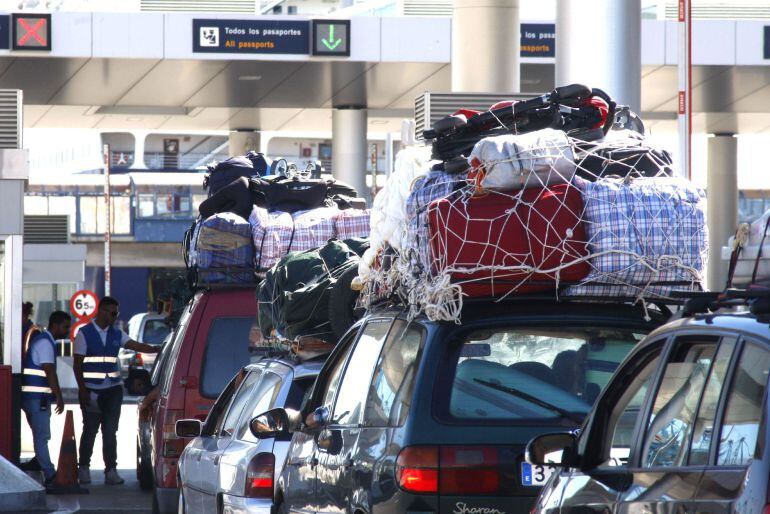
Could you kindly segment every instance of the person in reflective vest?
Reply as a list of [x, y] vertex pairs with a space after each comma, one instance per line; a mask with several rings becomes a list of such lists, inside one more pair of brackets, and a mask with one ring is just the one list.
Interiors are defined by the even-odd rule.
[[75, 338], [73, 367], [79, 391], [79, 400], [83, 414], [83, 429], [80, 440], [79, 457], [79, 480], [82, 485], [91, 483], [90, 462], [97, 433], [101, 427], [102, 436], [103, 458], [105, 465], [105, 485], [117, 485], [125, 482], [117, 472], [117, 434], [123, 397], [123, 387], [118, 358], [118, 354], [121, 347], [144, 353], [155, 353], [159, 351], [159, 346], [145, 344], [134, 341], [124, 332], [113, 326], [119, 315], [119, 303], [113, 298], [105, 295], [99, 303], [95, 319], [81, 328]]
[[[22, 385], [22, 406], [33, 435], [33, 444], [35, 452], [34, 462], [43, 472], [47, 486], [55, 479], [55, 469], [49, 454], [48, 444], [51, 434], [50, 429], [51, 403], [55, 402], [55, 412], [60, 415], [64, 409], [64, 405], [56, 371], [56, 360], [55, 341], [68, 337], [71, 321], [70, 315], [62, 311], [55, 311], [50, 315], [47, 331], [34, 326], [28, 330], [27, 351], [23, 360]], [[25, 469], [34, 469], [28, 461]]]

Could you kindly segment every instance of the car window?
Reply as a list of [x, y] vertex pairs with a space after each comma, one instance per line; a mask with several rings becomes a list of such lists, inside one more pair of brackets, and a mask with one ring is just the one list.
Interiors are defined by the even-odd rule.
[[326, 407], [331, 411], [338, 387], [342, 376], [342, 372], [353, 347], [352, 341], [355, 335], [351, 335], [341, 343], [343, 350], [334, 357], [334, 361], [327, 362], [325, 366], [323, 375], [320, 375], [316, 387], [319, 393], [318, 395], [314, 394], [314, 400], [318, 399], [314, 407]]
[[210, 327], [207, 339], [200, 380], [200, 391], [202, 396], [212, 398], [216, 397], [225, 385], [228, 379], [245, 366], [261, 359], [263, 355], [256, 350], [256, 345], [259, 341], [258, 327], [255, 331], [256, 318], [252, 317], [222, 317], [214, 319]]
[[251, 433], [249, 428], [250, 422], [254, 417], [263, 413], [274, 407], [276, 399], [280, 391], [281, 379], [277, 374], [265, 371], [259, 384], [253, 390], [250, 395], [249, 401], [243, 410], [244, 411], [236, 436], [240, 439], [252, 442], [257, 442], [257, 440]]
[[733, 337], [725, 337], [721, 341], [704, 390], [694, 425], [688, 460], [688, 465], [706, 465], [709, 461], [711, 443], [714, 433], [714, 425], [721, 393], [726, 386], [726, 378], [732, 356], [735, 349], [737, 339]]
[[173, 337], [173, 333], [168, 335], [153, 365], [151, 372], [151, 384], [155, 386], [159, 385], [162, 376], [164, 372], [165, 366], [171, 352]]
[[708, 336], [688, 336], [677, 338], [664, 370], [654, 401], [647, 427], [645, 439], [641, 454], [643, 467], [663, 467], [680, 466], [685, 464], [696, 411], [716, 352], [718, 337]]
[[348, 365], [341, 381], [330, 424], [341, 425], [355, 425], [360, 423], [363, 412], [363, 405], [368, 391], [365, 385], [370, 383], [374, 369], [386, 336], [391, 325], [391, 320], [374, 320], [368, 322], [364, 327], [354, 349]]
[[142, 337], [142, 342], [149, 344], [161, 344], [170, 330], [170, 328], [163, 319], [153, 319], [145, 321]]
[[620, 380], [627, 380], [627, 376], [633, 377], [628, 385], [620, 385], [623, 389], [611, 413], [607, 433], [612, 434], [609, 458], [605, 463], [606, 466], [616, 467], [628, 465], [636, 425], [641, 414], [643, 404], [656, 369], [659, 363], [664, 341], [659, 341], [652, 344], [657, 346], [650, 354], [644, 355], [643, 359], [627, 372], [621, 373], [622, 377]]
[[241, 384], [227, 409], [227, 413], [218, 433], [224, 436], [232, 436], [235, 432], [242, 412], [255, 390], [255, 387], [262, 375], [261, 370], [254, 370], [247, 373], [245, 377], [241, 380]]
[[730, 387], [725, 414], [720, 433], [717, 461], [719, 465], [745, 465], [753, 458], [756, 448], [770, 365], [770, 352], [765, 348], [753, 343], [747, 343], [743, 350]]
[[425, 333], [417, 324], [409, 324], [402, 320], [397, 320], [391, 330], [376, 366], [365, 406], [364, 421], [365, 426], [401, 426], [404, 422], [411, 403], [414, 380], [418, 363], [418, 356]]
[[176, 332], [173, 340], [170, 352], [167, 358], [167, 362], [164, 373], [160, 380], [161, 384], [161, 393], [165, 396], [168, 394], [174, 372], [176, 368], [179, 354], [181, 346], [185, 338], [186, 332], [193, 315], [194, 307], [196, 303], [195, 299], [189, 301], [188, 307], [185, 307], [178, 323]]
[[577, 422], [585, 416], [609, 380], [618, 365], [644, 334], [624, 329], [564, 327], [555, 326], [539, 328], [503, 327], [479, 330], [460, 336], [459, 347], [447, 344], [447, 351], [454, 353], [455, 357], [446, 361], [448, 368], [442, 374], [453, 378], [450, 391], [440, 393], [448, 396], [447, 415], [454, 420], [540, 421], [567, 418]]
[[209, 436], [219, 433], [223, 423], [230, 403], [232, 399], [237, 386], [237, 375], [230, 380], [210, 409], [202, 431], [202, 435]]

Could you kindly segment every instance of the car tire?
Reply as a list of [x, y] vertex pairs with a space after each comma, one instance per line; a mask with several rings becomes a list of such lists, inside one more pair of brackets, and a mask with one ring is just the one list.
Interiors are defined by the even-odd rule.
[[358, 266], [352, 266], [346, 270], [332, 286], [329, 297], [329, 320], [332, 330], [337, 337], [342, 337], [347, 331], [360, 317], [356, 311], [356, 302], [360, 293], [351, 289], [351, 283], [358, 275]]
[[137, 479], [142, 490], [148, 491], [153, 489], [154, 483], [154, 478], [151, 463], [141, 458], [141, 455], [139, 443], [137, 441]]

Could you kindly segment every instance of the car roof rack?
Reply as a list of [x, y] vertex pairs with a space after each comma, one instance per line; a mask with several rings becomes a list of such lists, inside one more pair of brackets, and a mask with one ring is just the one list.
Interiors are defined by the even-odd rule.
[[254, 268], [242, 267], [201, 268], [191, 267], [188, 270], [188, 283], [193, 290], [209, 290], [243, 288], [253, 288], [258, 285], [264, 276], [264, 274], [257, 273]]
[[748, 306], [751, 313], [755, 315], [763, 315], [770, 314], [770, 288], [751, 286], [745, 289], [729, 288], [723, 291], [703, 292], [696, 292], [678, 291], [673, 294], [685, 300], [681, 313], [682, 317], [715, 312], [722, 308], [741, 306]]

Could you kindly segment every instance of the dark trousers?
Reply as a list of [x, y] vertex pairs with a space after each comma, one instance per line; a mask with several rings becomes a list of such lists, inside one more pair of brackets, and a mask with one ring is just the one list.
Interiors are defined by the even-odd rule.
[[117, 433], [121, 411], [123, 396], [123, 386], [119, 385], [101, 390], [91, 390], [92, 395], [97, 394], [96, 402], [83, 411], [83, 429], [80, 440], [79, 457], [79, 466], [89, 468], [90, 462], [97, 433], [101, 427], [102, 434], [103, 458], [106, 470], [117, 468]]

